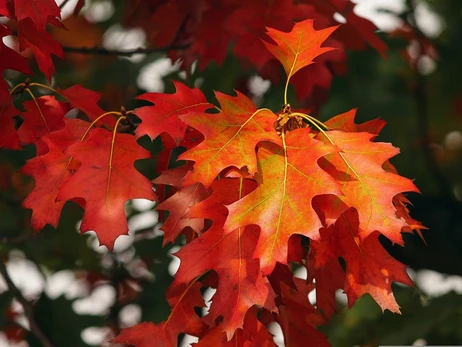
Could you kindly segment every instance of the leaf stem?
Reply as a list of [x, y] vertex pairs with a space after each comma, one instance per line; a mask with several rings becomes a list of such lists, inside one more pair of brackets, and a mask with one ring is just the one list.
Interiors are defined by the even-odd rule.
[[17, 89], [18, 89], [22, 87], [25, 87], [26, 85], [26, 83], [19, 83], [19, 84], [12, 88], [9, 93], [10, 93], [11, 96]]
[[39, 83], [35, 82], [34, 83], [30, 83], [29, 86], [32, 87], [34, 86], [43, 88], [53, 92], [67, 99], [65, 96], [52, 87]]
[[31, 97], [37, 108], [39, 112], [40, 116], [42, 119], [45, 125], [48, 132], [51, 132], [48, 126], [46, 119], [43, 114], [41, 109], [35, 97], [28, 87], [26, 87], [25, 90]]
[[[119, 111], [111, 111], [104, 113], [96, 118], [96, 119], [92, 121], [92, 122], [87, 129], [83, 135], [81, 139], [81, 141], [83, 141], [93, 126], [100, 120], [105, 117], [109, 115], [115, 115], [120, 117], [117, 121], [115, 129], [117, 129], [117, 125], [118, 125], [121, 119], [125, 119], [126, 117]], [[132, 109], [131, 111], [127, 111], [126, 114], [129, 113], [133, 113]]]
[[330, 130], [331, 129], [322, 122], [317, 119], [316, 118], [306, 114], [298, 112], [294, 112], [289, 115], [292, 115], [299, 116], [307, 120], [317, 124], [320, 126], [324, 127], [326, 130]]
[[284, 93], [284, 105], [287, 105], [288, 103], [288, 95], [287, 97], [288, 92], [288, 88], [290, 77], [288, 76], [286, 81]]

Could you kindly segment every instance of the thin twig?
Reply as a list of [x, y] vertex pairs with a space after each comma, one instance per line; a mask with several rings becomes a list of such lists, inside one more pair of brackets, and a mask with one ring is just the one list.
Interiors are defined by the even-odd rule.
[[33, 307], [29, 301], [23, 296], [21, 292], [16, 286], [13, 282], [7, 271], [7, 269], [4, 263], [0, 261], [0, 273], [3, 277], [7, 285], [8, 289], [14, 296], [23, 307], [25, 316], [28, 320], [29, 324], [31, 330], [39, 340], [40, 340], [44, 347], [55, 347], [51, 341], [45, 334], [41, 329], [35, 320], [34, 316]]
[[59, 9], [62, 10], [70, 0], [65, 0], [59, 5]]
[[63, 50], [67, 53], [71, 53], [91, 55], [121, 56], [125, 56], [129, 57], [136, 54], [145, 54], [160, 53], [164, 53], [171, 50], [183, 50], [189, 47], [189, 45], [179, 45], [177, 46], [170, 46], [158, 48], [142, 48], [142, 47], [130, 50], [112, 50], [99, 47], [87, 48], [89, 47], [73, 47], [63, 46]]

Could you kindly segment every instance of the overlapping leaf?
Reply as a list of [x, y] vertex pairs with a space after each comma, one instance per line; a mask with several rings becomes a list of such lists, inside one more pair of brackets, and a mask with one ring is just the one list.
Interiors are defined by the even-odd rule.
[[327, 157], [327, 161], [322, 161], [323, 168], [339, 181], [342, 182], [342, 195], [338, 197], [348, 206], [356, 208], [359, 214], [360, 226], [363, 233], [370, 234], [377, 229], [395, 243], [403, 244], [400, 233], [403, 227], [407, 226], [406, 220], [396, 217], [396, 209], [393, 203], [394, 196], [403, 192], [419, 192], [411, 180], [390, 172], [385, 171], [382, 166], [389, 159], [399, 153], [398, 149], [387, 143], [371, 142], [375, 135], [362, 132], [349, 133], [338, 131], [327, 131], [328, 140], [322, 135], [318, 136], [328, 143], [332, 142], [341, 150], [340, 154], [334, 154]]
[[216, 96], [222, 109], [218, 114], [198, 113], [180, 116], [183, 121], [199, 131], [205, 136], [205, 140], [195, 147], [182, 154], [179, 159], [195, 161], [193, 172], [187, 174], [184, 181], [185, 186], [200, 181], [207, 189], [222, 170], [231, 166], [238, 168], [247, 167], [251, 174], [257, 173], [256, 144], [262, 141], [271, 141], [275, 143], [280, 143], [280, 139], [274, 130], [273, 124], [278, 117], [268, 109], [257, 109], [250, 99], [238, 92], [236, 98], [217, 92]]
[[137, 109], [136, 114], [142, 121], [136, 131], [136, 135], [140, 137], [147, 134], [151, 139], [155, 139], [159, 135], [164, 132], [169, 134], [174, 140], [177, 146], [184, 137], [187, 126], [178, 116], [190, 113], [202, 113], [207, 109], [214, 106], [208, 103], [203, 93], [197, 88], [190, 88], [179, 82], [174, 82], [176, 93], [172, 94], [156, 93], [146, 93], [136, 98], [151, 102], [155, 106], [145, 106]]
[[210, 314], [213, 319], [223, 315], [223, 328], [229, 341], [237, 328], [242, 328], [247, 310], [254, 305], [259, 305], [270, 309], [274, 309], [274, 294], [270, 287], [268, 280], [261, 275], [258, 259], [251, 260], [258, 238], [258, 231], [253, 228], [238, 228], [230, 232], [224, 232], [222, 228], [227, 212], [223, 205], [224, 202], [230, 202], [234, 201], [254, 188], [255, 184], [252, 180], [244, 180], [233, 178], [218, 180], [212, 186], [214, 192], [210, 197], [199, 204], [189, 213], [194, 216], [213, 217], [214, 222], [213, 227], [198, 238], [185, 246], [176, 254], [182, 261], [174, 283], [186, 283], [209, 270], [215, 270], [218, 275], [218, 283], [217, 292], [214, 296]]
[[85, 212], [80, 229], [83, 233], [93, 229], [97, 234], [100, 242], [111, 250], [117, 237], [127, 233], [128, 229], [124, 208], [125, 202], [130, 199], [140, 198], [155, 200], [155, 195], [150, 181], [135, 169], [134, 164], [136, 160], [150, 157], [149, 152], [137, 144], [136, 140], [132, 135], [126, 134], [113, 133], [101, 128], [94, 128], [83, 141], [75, 143], [68, 148], [65, 153], [74, 157], [81, 162], [81, 166], [77, 172], [65, 182], [61, 188], [57, 199], [62, 201], [77, 198], [82, 198], [86, 201]]
[[258, 154], [259, 174], [257, 178], [259, 185], [257, 189], [242, 199], [228, 206], [230, 213], [225, 226], [225, 230], [230, 231], [242, 226], [255, 224], [261, 227], [260, 237], [253, 257], [260, 258], [263, 274], [269, 274], [277, 262], [286, 263], [287, 259], [288, 240], [292, 234], [300, 234], [313, 238], [319, 238], [319, 229], [322, 225], [311, 204], [314, 196], [325, 194], [340, 194], [340, 189], [337, 183], [323, 170], [317, 164], [318, 159], [330, 153], [336, 152], [335, 148], [311, 138], [309, 129], [296, 129], [287, 134], [283, 148], [275, 144], [265, 143], [259, 148]]
[[199, 318], [194, 310], [194, 307], [205, 307], [204, 302], [200, 290], [200, 283], [194, 282], [190, 285], [181, 285], [169, 288], [167, 295], [167, 299], [171, 307], [171, 312], [167, 320], [159, 324], [156, 324], [144, 322], [129, 328], [123, 330], [112, 342], [134, 345], [136, 347], [150, 347], [154, 346], [173, 347], [177, 347], [178, 334], [185, 333], [195, 336], [200, 337], [206, 329], [205, 323]]
[[378, 239], [379, 232], [374, 232], [368, 235], [362, 233], [358, 220], [358, 212], [354, 209], [348, 209], [339, 219], [329, 232], [334, 232], [334, 248], [338, 254], [346, 261], [346, 271], [344, 291], [347, 295], [350, 308], [358, 298], [365, 294], [370, 294], [383, 310], [387, 309], [393, 312], [399, 313], [399, 307], [392, 292], [391, 285], [394, 281], [409, 285], [413, 284], [406, 271], [407, 266], [399, 262], [395, 259], [383, 248]]
[[88, 127], [88, 123], [78, 120], [71, 120], [65, 119], [65, 126], [62, 130], [53, 132], [41, 138], [48, 150], [46, 154], [30, 159], [21, 170], [22, 173], [33, 177], [35, 181], [35, 185], [33, 190], [23, 202], [23, 206], [32, 210], [31, 226], [35, 231], [39, 231], [47, 224], [57, 227], [61, 211], [65, 201], [56, 201], [59, 191], [64, 182], [80, 167], [80, 162], [68, 154], [64, 153], [67, 148], [77, 141], [79, 141]]

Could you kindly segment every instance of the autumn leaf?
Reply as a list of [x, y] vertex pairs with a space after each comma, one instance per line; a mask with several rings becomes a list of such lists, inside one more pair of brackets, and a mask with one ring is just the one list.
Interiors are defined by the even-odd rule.
[[185, 333], [199, 337], [205, 332], [206, 326], [196, 314], [193, 307], [204, 307], [204, 301], [200, 292], [201, 286], [198, 282], [194, 282], [188, 286], [186, 284], [168, 288], [167, 299], [171, 307], [171, 312], [167, 320], [158, 324], [144, 322], [123, 330], [116, 338], [112, 339], [112, 342], [134, 345], [136, 347], [150, 347], [154, 346], [173, 347], [177, 347], [178, 334]]
[[23, 103], [26, 111], [22, 113], [23, 122], [18, 130], [19, 137], [22, 144], [27, 144], [34, 143], [37, 148], [37, 156], [46, 153], [47, 149], [40, 138], [54, 131], [62, 129], [64, 126], [64, 116], [70, 109], [68, 103], [58, 102], [54, 96], [43, 96], [31, 101], [27, 101]]
[[35, 185], [32, 191], [23, 202], [23, 207], [28, 208], [32, 210], [31, 226], [35, 231], [39, 231], [47, 224], [57, 227], [62, 209], [66, 201], [57, 201], [59, 190], [64, 183], [80, 166], [80, 162], [68, 154], [64, 153], [67, 147], [80, 140], [80, 139], [88, 127], [88, 123], [77, 119], [70, 120], [65, 118], [65, 126], [62, 130], [53, 132], [46, 135], [41, 138], [48, 151], [46, 154], [30, 159], [21, 170], [21, 173], [34, 177]]
[[363, 233], [369, 234], [377, 230], [387, 237], [394, 243], [403, 244], [400, 232], [407, 225], [405, 220], [396, 216], [396, 209], [393, 203], [393, 197], [403, 192], [419, 192], [411, 180], [394, 173], [385, 171], [382, 166], [389, 159], [399, 153], [398, 149], [387, 143], [371, 142], [376, 135], [362, 132], [351, 133], [339, 131], [329, 131], [325, 133], [329, 139], [321, 134], [317, 137], [328, 143], [333, 143], [341, 150], [340, 154], [332, 154], [320, 162], [321, 166], [335, 178], [342, 183], [342, 193], [339, 197], [347, 206], [356, 208], [359, 214], [360, 226]]
[[49, 17], [56, 17], [60, 18], [61, 11], [54, 0], [14, 0], [15, 10], [15, 14], [17, 18], [18, 22], [23, 20], [27, 18], [31, 19], [38, 31], [45, 31], [47, 22], [49, 24]]
[[197, 234], [204, 228], [204, 221], [200, 218], [190, 218], [186, 216], [189, 210], [192, 206], [206, 197], [206, 193], [204, 188], [201, 184], [197, 183], [186, 187], [180, 188], [175, 194], [156, 206], [156, 210], [165, 210], [169, 211], [169, 215], [160, 229], [165, 232], [163, 244], [165, 245], [169, 242], [174, 242], [184, 229], [188, 227], [193, 229]]
[[[100, 116], [106, 112], [97, 105], [101, 97], [100, 94], [92, 90], [84, 88], [82, 85], [75, 85], [65, 89], [58, 89], [58, 92], [65, 97], [73, 108], [76, 108], [86, 114], [90, 120], [94, 121]], [[105, 125], [112, 129], [116, 123], [116, 119], [113, 117], [105, 117], [99, 120], [97, 125]]]
[[[11, 34], [11, 30], [0, 24], [0, 55], [3, 59], [0, 59], [0, 74], [3, 75], [3, 72], [8, 69], [12, 69], [20, 72], [28, 74], [31, 72], [28, 66], [25, 58], [4, 44], [3, 37], [7, 36]], [[3, 106], [7, 103], [11, 102], [11, 97], [8, 91], [9, 87], [7, 83], [2, 79], [0, 79], [0, 102]]]
[[348, 304], [350, 308], [358, 298], [365, 294], [370, 294], [379, 305], [383, 312], [386, 308], [392, 312], [399, 313], [399, 307], [394, 297], [391, 287], [392, 282], [399, 282], [408, 285], [412, 285], [412, 281], [406, 273], [407, 266], [397, 261], [383, 248], [378, 239], [380, 233], [376, 231], [368, 235], [366, 235], [362, 232], [358, 223], [358, 212], [354, 209], [348, 209], [339, 219], [335, 225], [330, 228], [335, 228], [335, 247], [339, 255], [345, 260], [346, 266], [346, 273], [344, 290], [348, 298]]
[[258, 231], [253, 228], [239, 228], [230, 232], [224, 232], [222, 228], [225, 220], [227, 211], [223, 204], [227, 200], [234, 201], [254, 188], [255, 183], [251, 180], [244, 180], [232, 178], [215, 181], [212, 186], [214, 193], [208, 198], [194, 207], [189, 215], [206, 218], [215, 214], [214, 223], [212, 228], [185, 246], [175, 254], [181, 261], [180, 267], [175, 277], [175, 283], [186, 283], [209, 270], [215, 270], [218, 275], [218, 287], [209, 313], [213, 319], [223, 315], [223, 328], [230, 340], [237, 328], [242, 328], [246, 312], [254, 305], [259, 305], [274, 310], [274, 294], [270, 287], [267, 279], [261, 276], [258, 259], [251, 260], [258, 238]]
[[336, 298], [336, 290], [343, 289], [345, 280], [345, 273], [340, 264], [335, 246], [335, 235], [332, 229], [327, 230], [323, 228], [320, 231], [320, 240], [311, 240], [306, 266], [308, 274], [308, 283], [316, 283], [316, 306], [323, 314], [326, 319], [331, 319], [332, 315], [336, 312], [337, 299]]
[[258, 311], [257, 307], [253, 306], [247, 313], [244, 319], [243, 329], [238, 329], [232, 339], [228, 341], [226, 334], [223, 331], [223, 323], [211, 329], [200, 339], [198, 343], [193, 345], [195, 347], [222, 346], [223, 347], [251, 347], [255, 346], [262, 347], [275, 347], [277, 346], [273, 340], [273, 336], [261, 322], [257, 319]]
[[257, 172], [257, 164], [255, 146], [262, 141], [271, 141], [275, 143], [280, 143], [280, 139], [274, 130], [273, 125], [277, 117], [273, 112], [267, 109], [257, 109], [250, 99], [238, 92], [236, 98], [217, 92], [216, 97], [222, 107], [219, 114], [201, 113], [188, 114], [180, 117], [185, 123], [198, 130], [205, 136], [205, 140], [195, 147], [180, 155], [178, 159], [195, 161], [194, 170], [186, 175], [183, 185], [188, 185], [200, 181], [207, 189], [219, 173], [224, 169], [231, 166], [239, 168], [246, 166], [251, 174]]
[[135, 169], [134, 164], [136, 160], [150, 157], [149, 152], [138, 145], [135, 138], [128, 134], [113, 133], [101, 128], [93, 128], [82, 142], [73, 143], [64, 153], [74, 157], [81, 162], [81, 166], [74, 175], [67, 180], [60, 190], [57, 200], [62, 201], [78, 198], [86, 200], [85, 212], [80, 229], [83, 233], [92, 229], [97, 233], [100, 243], [112, 249], [117, 236], [127, 234], [128, 228], [124, 208], [125, 202], [130, 199], [141, 198], [155, 200], [155, 195], [150, 181]]
[[339, 130], [349, 132], [367, 132], [378, 135], [385, 125], [385, 121], [380, 119], [376, 119], [360, 124], [356, 124], [354, 121], [356, 114], [357, 109], [351, 109], [351, 110], [333, 117], [323, 123], [331, 130]]
[[17, 149], [21, 148], [19, 140], [19, 136], [16, 130], [14, 118], [20, 113], [14, 106], [13, 104], [2, 104], [0, 107], [0, 124], [2, 128], [2, 132], [0, 132], [0, 148]]
[[135, 114], [143, 121], [136, 130], [136, 135], [140, 137], [147, 134], [153, 140], [159, 135], [164, 132], [169, 134], [174, 140], [177, 146], [184, 137], [187, 126], [178, 116], [190, 113], [202, 113], [206, 110], [214, 106], [207, 101], [203, 93], [197, 88], [189, 88], [180, 82], [173, 81], [176, 91], [174, 94], [155, 93], [145, 93], [136, 98], [151, 102], [155, 106], [146, 106], [136, 109]]
[[308, 19], [303, 21], [296, 23], [293, 28], [289, 33], [279, 31], [271, 28], [267, 28], [268, 34], [276, 43], [276, 45], [267, 42], [263, 42], [267, 48], [282, 64], [289, 80], [297, 72], [304, 67], [312, 64], [314, 59], [318, 56], [333, 49], [330, 47], [320, 47], [324, 42], [335, 30], [337, 26], [332, 27], [320, 30], [315, 30], [313, 26], [313, 20]]
[[254, 257], [259, 257], [263, 274], [270, 274], [277, 262], [287, 264], [287, 253], [289, 237], [293, 234], [301, 234], [311, 238], [319, 238], [318, 231], [322, 224], [312, 206], [313, 196], [325, 194], [341, 194], [338, 184], [318, 166], [317, 162], [319, 158], [336, 151], [333, 146], [325, 145], [319, 141], [311, 138], [309, 128], [295, 130], [286, 134], [284, 147], [268, 143], [262, 144], [258, 151], [259, 173], [256, 178], [259, 185], [257, 189], [242, 199], [228, 206], [230, 213], [225, 225], [225, 230], [230, 231], [242, 226], [254, 224], [260, 226], [261, 231]]
[[307, 284], [301, 279], [295, 278], [296, 289], [290, 287], [284, 283], [281, 283], [282, 300], [283, 304], [279, 306], [280, 313], [279, 322], [283, 330], [285, 346], [293, 347], [302, 346], [330, 347], [328, 340], [323, 334], [315, 329], [315, 327], [326, 323], [325, 319], [308, 300], [308, 295], [314, 288], [312, 284]]
[[45, 31], [37, 31], [31, 19], [27, 18], [18, 23], [18, 39], [21, 50], [25, 50], [26, 48], [30, 48], [35, 57], [40, 70], [44, 73], [45, 77], [50, 81], [51, 77], [55, 70], [51, 55], [54, 55], [60, 58], [64, 58], [63, 51], [61, 45], [57, 42]]

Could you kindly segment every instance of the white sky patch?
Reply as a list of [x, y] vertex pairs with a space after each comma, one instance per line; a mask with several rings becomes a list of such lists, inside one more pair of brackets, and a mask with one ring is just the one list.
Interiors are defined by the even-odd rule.
[[180, 259], [172, 254], [180, 250], [180, 248], [179, 246], [175, 246], [170, 250], [170, 254], [169, 254], [172, 259], [168, 267], [168, 270], [171, 275], [174, 276], [178, 270], [180, 265]]
[[151, 210], [154, 208], [155, 204], [155, 202], [145, 199], [133, 199], [132, 202], [133, 208], [139, 211], [146, 211]]
[[178, 71], [179, 67], [179, 62], [173, 64], [170, 58], [161, 58], [147, 65], [142, 68], [139, 75], [137, 79], [137, 83], [138, 87], [145, 90], [149, 92], [163, 92], [165, 87], [162, 78], [167, 75], [173, 72]]
[[87, 286], [84, 281], [81, 281], [76, 278], [75, 273], [69, 270], [63, 270], [52, 274], [47, 278], [47, 282], [45, 288], [45, 292], [50, 299], [55, 299], [62, 295], [64, 295], [66, 299], [72, 299], [88, 295], [88, 291]]
[[[129, 28], [127, 29], [118, 24], [115, 24], [108, 29], [104, 34], [102, 39], [103, 43], [103, 47], [110, 50], [118, 50], [123, 51], [146, 47], [145, 46], [146, 34], [141, 28]], [[144, 54], [136, 54], [129, 57], [118, 57], [131, 60], [133, 62], [139, 62], [144, 58]]]
[[459, 294], [462, 294], [462, 277], [454, 275], [446, 275], [430, 270], [419, 270], [416, 275], [415, 281], [418, 286], [422, 291], [431, 296], [441, 296], [451, 291], [454, 291]]
[[269, 80], [263, 80], [260, 76], [256, 75], [251, 77], [250, 77], [248, 81], [248, 87], [251, 93], [256, 96], [260, 97], [264, 95], [268, 90], [270, 88], [271, 84]]
[[101, 285], [94, 289], [90, 296], [80, 299], [76, 300], [72, 305], [75, 312], [78, 314], [103, 315], [108, 314], [110, 306], [114, 303], [116, 294], [115, 290], [112, 286], [108, 285]]
[[381, 30], [386, 31], [390, 31], [399, 27], [402, 23], [400, 19], [393, 14], [378, 12], [378, 9], [385, 9], [398, 14], [402, 13], [406, 8], [405, 4], [405, 0], [353, 0], [353, 2], [357, 4], [354, 9], [354, 11], [358, 16], [366, 18], [370, 20]]
[[85, 14], [86, 19], [90, 22], [101, 22], [105, 21], [109, 19], [113, 16], [115, 10], [112, 1], [104, 1], [92, 2], [90, 6], [86, 9]]
[[[40, 295], [44, 288], [45, 283], [42, 276], [37, 268], [36, 264], [29, 260], [25, 259], [10, 257], [10, 261], [6, 265], [7, 270], [10, 277], [13, 282], [26, 298], [34, 298]], [[0, 276], [0, 293], [8, 289], [2, 276]]]
[[112, 331], [109, 327], [91, 327], [84, 329], [81, 334], [81, 337], [84, 342], [90, 345], [96, 346], [100, 346], [108, 339], [105, 337], [110, 336], [110, 335]]
[[119, 314], [119, 318], [121, 327], [123, 328], [132, 326], [138, 324], [141, 320], [142, 315], [142, 311], [139, 305], [133, 304], [129, 304], [122, 308], [122, 309]]

